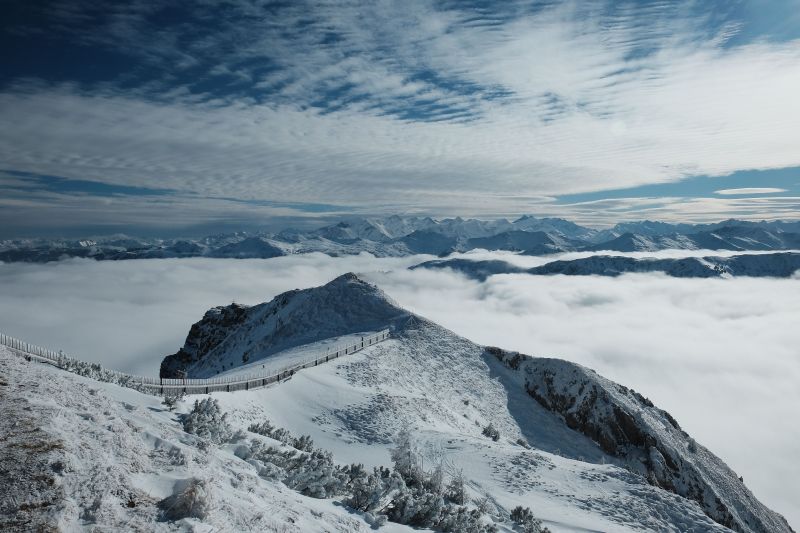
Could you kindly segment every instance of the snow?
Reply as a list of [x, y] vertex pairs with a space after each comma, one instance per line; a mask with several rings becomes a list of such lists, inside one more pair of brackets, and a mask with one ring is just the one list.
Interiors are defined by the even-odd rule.
[[339, 350], [357, 343], [363, 339], [378, 334], [379, 330], [371, 330], [345, 335], [334, 336], [322, 340], [283, 350], [267, 358], [251, 363], [235, 367], [219, 374], [221, 376], [241, 376], [261, 374], [273, 374], [286, 368], [312, 360], [316, 358], [323, 357], [327, 354], [334, 354]]
[[[33, 524], [63, 531], [123, 530], [130, 531], [275, 531], [304, 533], [338, 531], [365, 532], [373, 530], [360, 516], [331, 501], [305, 497], [277, 482], [270, 482], [258, 476], [253, 466], [235, 456], [233, 447], [206, 447], [195, 437], [183, 432], [175, 414], [166, 410], [158, 398], [70, 374], [45, 365], [31, 364], [0, 346], [0, 367], [3, 383], [0, 389], [4, 415], [0, 420], [0, 428], [11, 443], [4, 445], [0, 483], [1, 501], [0, 530], [25, 530]], [[205, 519], [187, 518], [171, 522], [161, 521], [158, 503], [191, 478], [205, 479], [211, 493], [211, 510]], [[381, 531], [404, 532], [412, 529], [389, 523]], [[42, 479], [41, 487], [31, 489], [26, 481]], [[35, 441], [31, 436], [32, 430], [39, 433]]]
[[[566, 428], [553, 413], [549, 413], [517, 390], [513, 392], [501, 378], [502, 367], [484, 356], [483, 349], [437, 326], [425, 322], [404, 334], [332, 364], [301, 372], [280, 386], [237, 394], [214, 394], [240, 428], [266, 417], [296, 434], [310, 434], [318, 445], [333, 452], [337, 460], [363, 462], [368, 466], [387, 465], [394, 435], [406, 426], [411, 426], [421, 449], [442, 450], [449, 464], [464, 470], [472, 498], [487, 496], [507, 511], [517, 505], [530, 506], [552, 531], [600, 530], [605, 531], [726, 531], [709, 520], [694, 503], [647, 484], [644, 480], [613, 464], [615, 459], [603, 453], [591, 440]], [[482, 435], [482, 428], [490, 422], [500, 430], [501, 438], [497, 444]], [[515, 442], [524, 435], [535, 448], [529, 451]]]
[[[666, 414], [633, 393], [575, 364], [551, 359], [529, 359], [481, 347], [425, 319], [403, 311], [375, 287], [348, 273], [321, 287], [277, 296], [271, 303], [241, 308], [241, 319], [218, 323], [217, 339], [229, 348], [197, 352], [200, 371], [223, 361], [241, 361], [240, 352], [269, 336], [268, 356], [279, 362], [284, 356], [282, 349], [316, 350], [330, 332], [369, 330], [375, 322], [395, 328], [390, 339], [328, 364], [303, 370], [287, 381], [265, 389], [208, 395], [219, 403], [234, 431], [268, 419], [296, 435], [310, 435], [318, 447], [332, 452], [339, 464], [358, 462], [368, 466], [389, 465], [389, 453], [400, 430], [409, 429], [427, 461], [443, 460], [448, 470], [463, 469], [471, 499], [487, 498], [497, 520], [519, 505], [528, 507], [554, 531], [728, 531], [704, 513], [717, 495], [743, 531], [790, 531], [786, 524], [756, 501], [721, 461], [697, 443], [697, 452], [686, 452], [689, 440]], [[5, 384], [0, 390], [18, 400], [12, 407], [62, 446], [50, 447], [44, 456], [38, 449], [17, 447], [15, 462], [38, 470], [59, 460], [65, 465], [53, 479], [53, 492], [62, 486], [65, 497], [13, 484], [11, 502], [46, 498], [48, 518], [67, 530], [93, 527], [167, 530], [209, 527], [221, 530], [366, 531], [369, 525], [358, 515], [328, 500], [313, 500], [259, 476], [256, 467], [237, 456], [235, 445], [212, 446], [185, 432], [176, 415], [166, 410], [156, 398], [27, 362], [3, 349], [0, 354]], [[196, 478], [212, 504], [202, 518], [183, 518], [177, 522], [159, 522], [159, 502], [191, 486]], [[644, 447], [634, 437], [624, 441], [613, 428], [618, 409], [624, 409], [632, 425], [623, 436], [646, 434]], [[700, 484], [701, 501], [679, 496], [683, 484]], [[207, 395], [185, 398], [178, 411], [187, 413], [193, 403]], [[482, 433], [489, 423], [500, 432], [497, 442]], [[292, 328], [275, 328], [277, 317], [292, 318]], [[680, 458], [675, 482], [664, 469]], [[34, 472], [23, 468], [15, 477], [31, 478]], [[393, 524], [384, 530], [406, 531]]]

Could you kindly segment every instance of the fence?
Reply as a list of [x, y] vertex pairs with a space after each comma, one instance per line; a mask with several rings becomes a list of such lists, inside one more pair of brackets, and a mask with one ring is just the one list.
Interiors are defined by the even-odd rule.
[[253, 389], [263, 387], [289, 377], [301, 369], [317, 366], [346, 355], [354, 353], [364, 348], [381, 342], [391, 335], [388, 329], [322, 356], [286, 367], [278, 371], [243, 376], [239, 375], [204, 379], [190, 378], [157, 378], [132, 375], [103, 368], [98, 364], [90, 363], [22, 341], [0, 333], [0, 343], [23, 354], [27, 358], [50, 364], [66, 370], [96, 378], [101, 381], [111, 382], [156, 395], [164, 395], [181, 393], [194, 394], [202, 394], [217, 391], [225, 391], [229, 392]]

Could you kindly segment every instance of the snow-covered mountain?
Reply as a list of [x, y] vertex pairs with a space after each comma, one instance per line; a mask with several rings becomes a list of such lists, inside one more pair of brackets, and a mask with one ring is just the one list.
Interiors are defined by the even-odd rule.
[[702, 225], [670, 224], [650, 221], [620, 224], [609, 230], [595, 230], [562, 219], [525, 216], [513, 221], [504, 219], [488, 220], [454, 218], [437, 220], [427, 217], [390, 216], [383, 218], [365, 218], [351, 217], [335, 224], [308, 231], [286, 230], [276, 233], [257, 233], [239, 232], [205, 237], [201, 239], [142, 239], [119, 235], [74, 240], [52, 239], [19, 239], [0, 242], [0, 262], [48, 262], [70, 257], [78, 257], [108, 260], [185, 257], [260, 258], [316, 252], [337, 256], [367, 252], [379, 257], [408, 255], [422, 253], [442, 256], [478, 248], [519, 251], [532, 255], [544, 255], [567, 251], [652, 251], [666, 249], [757, 250], [787, 250], [800, 248], [800, 222], [746, 222], [734, 220]]
[[700, 246], [689, 236], [676, 234], [648, 236], [648, 235], [633, 233], [625, 233], [615, 238], [595, 245], [593, 245], [582, 248], [587, 251], [614, 251], [623, 252], [646, 251], [656, 251], [666, 249], [732, 249], [728, 247], [720, 247], [718, 242], [704, 242], [705, 246]]
[[183, 347], [175, 354], [165, 358], [160, 369], [161, 377], [208, 377], [244, 364], [257, 362], [271, 355], [300, 345], [312, 343], [336, 336], [381, 330], [406, 317], [408, 313], [391, 303], [384, 294], [361, 281], [352, 274], [344, 274], [323, 287], [285, 292], [269, 302], [250, 307], [235, 303], [227, 306], [211, 308], [201, 320], [193, 325]]
[[559, 235], [569, 239], [591, 241], [597, 237], [598, 231], [594, 229], [582, 226], [561, 218], [538, 218], [526, 215], [519, 218], [512, 223], [515, 229], [525, 231], [539, 231], [551, 234]]
[[468, 251], [474, 249], [520, 251], [529, 255], [545, 255], [559, 252], [570, 251], [578, 249], [583, 244], [554, 232], [512, 230], [488, 237], [474, 238], [467, 240], [461, 251]]
[[543, 275], [552, 274], [617, 276], [624, 273], [635, 272], [661, 272], [674, 277], [712, 277], [735, 276], [764, 277], [790, 277], [800, 270], [800, 252], [782, 252], [770, 254], [746, 254], [729, 257], [714, 257], [669, 259], [637, 258], [614, 256], [595, 256], [573, 260], [555, 261], [527, 270], [529, 274]]
[[285, 255], [284, 251], [263, 239], [258, 237], [248, 237], [241, 241], [227, 244], [207, 254], [211, 257], [220, 258], [270, 258]]
[[588, 369], [566, 361], [532, 357], [475, 344], [423, 318], [403, 310], [376, 287], [349, 273], [321, 287], [285, 293], [268, 303], [252, 307], [236, 306], [213, 308], [193, 327], [181, 352], [165, 359], [161, 372], [184, 369], [189, 377], [208, 376], [223, 368], [230, 374], [247, 361], [282, 357], [281, 350], [332, 335], [391, 327], [392, 338], [332, 363], [302, 371], [290, 381], [268, 389], [216, 395], [230, 416], [245, 426], [266, 416], [294, 432], [308, 434], [342, 461], [357, 461], [376, 466], [387, 462], [388, 451], [400, 430], [410, 427], [421, 449], [433, 450], [452, 467], [464, 470], [471, 495], [487, 498], [499, 516], [516, 505], [530, 506], [553, 531], [698, 531], [790, 532], [787, 522], [759, 502], [730, 468], [686, 434], [672, 417], [638, 393], [603, 378]]
[[669, 249], [699, 249], [740, 251], [751, 250], [775, 250], [796, 249], [800, 248], [800, 234], [765, 229], [761, 227], [745, 226], [724, 226], [711, 231], [707, 231], [684, 234], [673, 233], [669, 234], [648, 235], [636, 233], [625, 233], [611, 240], [582, 248], [588, 251], [618, 251], [622, 252], [645, 251], [653, 251]]
[[800, 252], [780, 252], [761, 254], [744, 254], [726, 257], [649, 258], [639, 258], [620, 256], [601, 255], [569, 260], [555, 260], [533, 268], [525, 269], [500, 260], [485, 260], [451, 259], [427, 261], [409, 268], [451, 269], [481, 281], [492, 275], [525, 273], [536, 275], [553, 275], [551, 274], [618, 276], [625, 273], [659, 272], [675, 277], [698, 277], [703, 278], [733, 276], [764, 277], [790, 277], [800, 270]]

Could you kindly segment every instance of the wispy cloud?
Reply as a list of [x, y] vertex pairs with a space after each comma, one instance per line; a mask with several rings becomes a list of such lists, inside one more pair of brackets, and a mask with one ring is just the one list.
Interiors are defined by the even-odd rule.
[[795, 130], [800, 114], [800, 40], [770, 40], [759, 34], [748, 39], [734, 13], [711, 12], [695, 4], [664, 2], [646, 6], [598, 3], [561, 3], [532, 7], [514, 1], [493, 7], [419, 2], [366, 5], [347, 2], [277, 5], [239, 0], [223, 13], [202, 2], [191, 13], [173, 12], [146, 1], [115, 7], [66, 4], [50, 18], [53, 34], [93, 55], [101, 51], [122, 58], [119, 69], [112, 60], [90, 79], [74, 68], [74, 79], [14, 78], [0, 96], [0, 158], [9, 169], [122, 185], [171, 189], [196, 196], [343, 205], [447, 212], [458, 206], [465, 213], [527, 211], [518, 197], [542, 197], [674, 181], [693, 175], [723, 175], [739, 170], [800, 166]]
[[787, 189], [777, 188], [735, 188], [733, 189], [723, 189], [715, 191], [716, 194], [725, 195], [736, 195], [765, 194], [780, 193], [787, 192]]

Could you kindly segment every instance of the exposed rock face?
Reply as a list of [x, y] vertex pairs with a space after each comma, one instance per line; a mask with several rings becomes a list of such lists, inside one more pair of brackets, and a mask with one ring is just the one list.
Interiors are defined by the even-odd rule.
[[228, 306], [219, 306], [208, 310], [200, 321], [192, 325], [184, 345], [176, 354], [166, 357], [162, 362], [160, 369], [160, 376], [166, 378], [182, 377], [191, 364], [203, 358], [222, 343], [232, 330], [241, 325], [247, 315], [248, 307], [234, 303]]
[[210, 377], [221, 371], [246, 363], [256, 361], [282, 350], [336, 336], [354, 333], [379, 330], [390, 326], [409, 314], [394, 304], [381, 290], [350, 273], [339, 277], [323, 286], [309, 289], [288, 291], [276, 297], [272, 301], [251, 307], [237, 304], [209, 309], [201, 320], [192, 326], [184, 345], [177, 353], [165, 357], [160, 368], [160, 377]]
[[455, 271], [460, 272], [473, 279], [484, 281], [490, 276], [498, 274], [520, 273], [524, 273], [525, 269], [512, 265], [507, 262], [499, 260], [491, 260], [475, 261], [467, 259], [447, 259], [427, 261], [413, 266], [408, 269], [412, 270], [424, 268], [431, 269], [451, 269]]
[[507, 366], [524, 374], [526, 390], [540, 405], [562, 417], [567, 426], [594, 440], [606, 453], [620, 459], [623, 465], [646, 478], [649, 483], [696, 501], [707, 515], [717, 522], [735, 531], [766, 533], [792, 531], [785, 519], [759, 502], [733, 471], [720, 459], [694, 441], [667, 412], [658, 408], [649, 400], [633, 390], [614, 383], [579, 365], [558, 359], [535, 358], [494, 348], [486, 349]]

